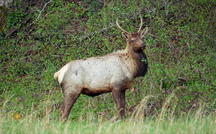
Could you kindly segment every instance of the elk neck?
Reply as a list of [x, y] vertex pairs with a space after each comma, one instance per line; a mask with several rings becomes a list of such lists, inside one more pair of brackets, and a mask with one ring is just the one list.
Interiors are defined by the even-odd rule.
[[133, 73], [133, 77], [136, 78], [134, 77], [139, 77], [143, 76], [147, 73], [148, 65], [147, 57], [143, 50], [144, 49], [139, 48], [141, 49], [137, 51], [136, 52], [132, 46], [134, 45], [129, 45], [131, 44], [127, 43], [127, 47], [125, 48], [127, 52], [129, 57], [130, 57], [130, 69]]

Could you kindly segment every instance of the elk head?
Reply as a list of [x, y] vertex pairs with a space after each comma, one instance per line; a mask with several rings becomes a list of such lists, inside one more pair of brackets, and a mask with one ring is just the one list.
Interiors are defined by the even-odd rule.
[[122, 35], [126, 38], [127, 44], [127, 48], [134, 50], [136, 52], [141, 52], [145, 47], [145, 45], [143, 41], [144, 36], [146, 35], [148, 31], [148, 27], [144, 28], [146, 29], [140, 30], [142, 29], [143, 21], [141, 17], [140, 16], [141, 21], [140, 26], [137, 32], [132, 33], [128, 32], [121, 27], [118, 22], [118, 20], [116, 20], [116, 25], [117, 23], [118, 28], [122, 30]]

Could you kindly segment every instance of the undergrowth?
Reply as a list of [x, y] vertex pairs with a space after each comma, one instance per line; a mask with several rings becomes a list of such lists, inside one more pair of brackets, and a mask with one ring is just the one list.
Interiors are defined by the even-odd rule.
[[[121, 31], [116, 27], [115, 22], [118, 17], [123, 28], [131, 32], [136, 31], [139, 26], [139, 15], [144, 19], [144, 27], [149, 27], [150, 33], [145, 40], [147, 47], [145, 51], [148, 57], [149, 65], [149, 69], [147, 75], [143, 78], [138, 78], [134, 83], [135, 92], [127, 92], [127, 117], [135, 116], [133, 113], [137, 111], [138, 107], [142, 107], [141, 112], [143, 116], [159, 116], [162, 111], [170, 112], [174, 115], [178, 116], [184, 113], [195, 111], [202, 105], [206, 108], [205, 114], [215, 112], [216, 104], [216, 64], [215, 30], [216, 26], [215, 21], [215, 6], [216, 4], [214, 0], [169, 1], [159, 1], [155, 2], [150, 0], [106, 1], [107, 2], [85, 0], [72, 2], [68, 0], [52, 0], [47, 4], [48, 1], [39, 0], [40, 2], [17, 0], [8, 8], [0, 8], [2, 14], [0, 17], [6, 17], [6, 21], [1, 22], [0, 45], [0, 108], [2, 115], [9, 113], [13, 114], [18, 113], [24, 117], [31, 115], [34, 110], [37, 117], [43, 118], [47, 112], [51, 112], [53, 117], [58, 118], [63, 98], [61, 88], [53, 78], [53, 74], [66, 63], [72, 60], [107, 54], [113, 51], [125, 48], [125, 42], [121, 35]], [[74, 107], [70, 119], [77, 120], [80, 118], [84, 119], [90, 115], [96, 118], [100, 118], [111, 119], [116, 113], [115, 106], [109, 93], [98, 97], [92, 98], [81, 95]], [[10, 131], [15, 131], [18, 127], [23, 125], [22, 122], [18, 122], [14, 121], [15, 129]], [[146, 124], [150, 134], [153, 130], [151, 122]], [[133, 123], [122, 123], [120, 128], [125, 128], [124, 124], [133, 126]], [[61, 124], [56, 123], [60, 127], [55, 131], [63, 130]], [[158, 125], [162, 133], [165, 126]], [[5, 119], [7, 122], [2, 124], [7, 126], [10, 119]], [[35, 127], [39, 128], [42, 124], [37, 124], [37, 118]], [[28, 123], [27, 119], [23, 119], [23, 123]], [[93, 132], [102, 131], [104, 126], [99, 130]], [[178, 125], [174, 123], [176, 130]], [[145, 125], [139, 129], [145, 129]], [[204, 125], [205, 131], [208, 125]], [[67, 132], [72, 128], [67, 128]], [[38, 133], [35, 129], [34, 133]]]
[[182, 116], [179, 118], [173, 117], [168, 119], [164, 118], [163, 119], [159, 118], [140, 118], [139, 120], [131, 118], [121, 121], [103, 120], [102, 118], [96, 119], [90, 119], [92, 120], [86, 119], [81, 119], [77, 121], [73, 121], [61, 122], [57, 120], [51, 120], [48, 115], [41, 119], [33, 116], [29, 116], [18, 120], [6, 117], [1, 115], [0, 122], [0, 133], [9, 134], [13, 133], [20, 134], [26, 134], [28, 133], [35, 134], [90, 134], [94, 133], [95, 134], [110, 134], [110, 133], [114, 134], [118, 133], [125, 134], [129, 133], [144, 134], [142, 133], [155, 134], [162, 133], [171, 134], [175, 133], [176, 134], [215, 134], [216, 130], [215, 125], [216, 120], [215, 115], [209, 115], [204, 117], [199, 114], [195, 115], [189, 115], [187, 116]]

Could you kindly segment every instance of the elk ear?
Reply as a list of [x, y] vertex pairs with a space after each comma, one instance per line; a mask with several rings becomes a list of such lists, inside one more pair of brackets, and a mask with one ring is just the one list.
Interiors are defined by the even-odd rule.
[[146, 28], [141, 31], [140, 34], [142, 38], [147, 34], [149, 30], [147, 26]]
[[126, 32], [122, 32], [122, 36], [128, 40], [129, 38], [129, 34]]

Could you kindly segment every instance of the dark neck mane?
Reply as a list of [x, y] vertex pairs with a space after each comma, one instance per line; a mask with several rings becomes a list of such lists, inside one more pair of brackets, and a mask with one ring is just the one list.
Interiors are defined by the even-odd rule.
[[138, 77], [143, 76], [147, 73], [148, 66], [147, 57], [143, 50], [141, 49], [137, 51], [136, 52], [133, 48], [129, 48], [128, 46], [128, 50], [129, 54], [132, 58], [134, 62], [135, 66], [135, 68], [134, 77]]

